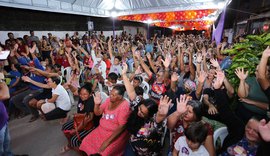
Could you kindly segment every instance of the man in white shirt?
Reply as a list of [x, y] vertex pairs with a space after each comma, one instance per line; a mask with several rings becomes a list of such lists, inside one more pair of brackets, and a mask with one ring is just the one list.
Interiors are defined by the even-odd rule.
[[44, 115], [45, 119], [48, 120], [52, 120], [66, 117], [71, 108], [71, 104], [69, 96], [67, 92], [63, 86], [62, 87], [60, 77], [50, 77], [52, 78], [48, 78], [47, 83], [52, 89], [52, 98], [50, 99], [46, 99], [45, 102], [48, 103], [54, 104], [55, 102], [56, 108], [49, 112], [45, 114]]

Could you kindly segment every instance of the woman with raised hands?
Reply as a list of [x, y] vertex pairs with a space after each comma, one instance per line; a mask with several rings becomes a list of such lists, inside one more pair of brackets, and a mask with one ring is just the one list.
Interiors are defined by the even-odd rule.
[[115, 85], [111, 92], [109, 97], [101, 104], [102, 99], [100, 93], [96, 93], [94, 97], [95, 106], [94, 109], [94, 114], [98, 116], [102, 115], [101, 120], [100, 118], [99, 126], [83, 139], [82, 143], [80, 146], [80, 150], [84, 151], [87, 155], [96, 154], [100, 154], [105, 156], [110, 155], [116, 156], [123, 155], [126, 144], [128, 140], [128, 134], [126, 130], [126, 126], [127, 120], [130, 114], [130, 107], [128, 103], [124, 98], [125, 87], [122, 85]]
[[[180, 99], [177, 99], [177, 108], [175, 112], [168, 116], [168, 120], [167, 125], [170, 130], [171, 130], [173, 138], [172, 143], [173, 141], [172, 147], [177, 139], [181, 136], [184, 136], [184, 132], [188, 127], [191, 123], [201, 121], [202, 119], [202, 103], [196, 100], [191, 100], [189, 99], [191, 98], [186, 95], [180, 95]], [[213, 129], [209, 123], [204, 122], [204, 123], [208, 130], [208, 134], [204, 144], [203, 144], [211, 156], [215, 155], [215, 151], [213, 141]]]
[[[79, 150], [78, 149], [79, 147], [83, 138], [89, 134], [94, 128], [95, 127], [97, 127], [99, 122], [99, 118], [95, 116], [94, 115], [94, 99], [92, 93], [92, 84], [90, 83], [86, 83], [86, 84], [82, 86], [79, 90], [79, 96], [80, 98], [78, 102], [77, 109], [77, 113], [73, 116], [85, 114], [85, 117], [79, 126], [78, 124], [77, 127], [74, 127], [74, 119], [71, 120], [62, 125], [62, 129], [63, 133], [64, 133], [68, 140], [68, 144], [62, 148], [60, 152], [63, 153], [71, 149]], [[93, 127], [89, 128], [85, 128], [90, 125], [88, 124], [93, 124]]]
[[243, 120], [245, 124], [247, 123], [249, 119], [253, 116], [257, 116], [261, 118], [267, 118], [267, 112], [269, 101], [268, 97], [265, 95], [259, 83], [258, 84], [259, 73], [257, 72], [260, 68], [257, 66], [255, 74], [255, 76], [249, 76], [249, 73], [242, 68], [238, 68], [235, 70], [235, 74], [237, 75], [240, 80], [239, 86], [237, 91], [239, 98], [240, 102], [236, 111], [237, 115]]
[[128, 131], [131, 135], [128, 143], [125, 150], [125, 156], [136, 156], [140, 155], [147, 156], [153, 156], [160, 155], [162, 144], [161, 146], [162, 138], [162, 134], [165, 133], [166, 120], [165, 119], [167, 116], [168, 110], [171, 103], [171, 99], [166, 96], [162, 96], [160, 100], [159, 107], [156, 102], [151, 99], [148, 99], [141, 102], [140, 103], [131, 114], [126, 125]]
[[128, 97], [130, 101], [130, 105], [132, 110], [134, 110], [135, 107], [139, 105], [138, 104], [143, 100], [143, 95], [144, 91], [142, 87], [138, 86], [134, 88], [134, 87], [131, 83], [128, 77], [127, 76], [126, 71], [127, 73], [128, 65], [125, 63], [123, 63], [122, 76], [124, 85], [125, 85], [126, 90]]

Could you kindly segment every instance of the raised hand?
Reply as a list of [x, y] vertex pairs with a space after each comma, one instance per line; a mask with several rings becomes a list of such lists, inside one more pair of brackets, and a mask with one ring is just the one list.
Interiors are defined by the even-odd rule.
[[212, 58], [211, 60], [210, 58], [210, 61], [211, 65], [215, 67], [215, 68], [219, 68], [220, 67], [218, 62], [217, 59]]
[[135, 56], [139, 61], [141, 58], [141, 56], [139, 52], [137, 52], [136, 51]]
[[165, 68], [168, 68], [170, 64], [171, 60], [171, 58], [167, 55], [164, 62], [163, 58], [161, 61], [162, 61]]
[[205, 57], [206, 57], [207, 53], [206, 48], [204, 46], [202, 49], [202, 56]]
[[178, 74], [175, 72], [174, 71], [171, 77], [171, 81], [174, 82], [178, 80]]
[[98, 105], [100, 105], [102, 100], [100, 92], [97, 92], [93, 95], [94, 99], [94, 103]]
[[160, 101], [158, 111], [159, 115], [167, 115], [169, 108], [170, 105], [172, 100], [166, 95], [164, 97], [163, 95], [160, 99]]
[[219, 49], [222, 47], [222, 43], [221, 43], [216, 47]]
[[14, 49], [17, 50], [19, 46], [17, 43], [14, 45]]
[[36, 45], [34, 41], [33, 43], [33, 47], [31, 48], [30, 48], [29, 52], [32, 53], [34, 53], [36, 49]]
[[151, 61], [151, 54], [150, 53], [146, 53], [148, 54], [146, 55], [149, 61], [150, 59]]
[[220, 70], [216, 71], [216, 78], [223, 82], [225, 78], [225, 76], [224, 71]]
[[139, 67], [135, 70], [135, 74], [137, 75], [142, 73], [142, 71], [141, 66], [137, 66]]
[[73, 50], [72, 55], [75, 59], [77, 55], [77, 53], [78, 52], [74, 51]]
[[240, 80], [245, 80], [246, 79], [248, 75], [248, 71], [246, 71], [245, 73], [243, 68], [237, 68], [235, 71], [235, 73], [238, 77]]
[[214, 89], [218, 89], [222, 86], [225, 76], [224, 72], [222, 71], [217, 71], [216, 74], [217, 72], [216, 76], [216, 80], [215, 78], [213, 84]]
[[270, 140], [270, 120], [267, 124], [265, 119], [262, 119], [259, 124], [259, 125], [258, 129], [259, 127], [259, 132], [264, 141], [265, 141], [269, 142]]
[[263, 55], [263, 57], [268, 57], [266, 58], [270, 57], [270, 47], [269, 46], [264, 50]]
[[122, 66], [123, 66], [122, 73], [123, 75], [127, 73], [128, 67], [129, 66], [125, 63], [123, 63]]
[[177, 98], [176, 100], [177, 102], [177, 112], [180, 114], [186, 113], [187, 111], [187, 102], [189, 101], [189, 97], [188, 99], [187, 95], [183, 94], [185, 95], [180, 95], [180, 99]]
[[203, 83], [204, 83], [205, 80], [207, 76], [207, 73], [203, 71], [200, 71], [198, 79], [198, 82]]
[[131, 48], [133, 55], [137, 49], [137, 46], [132, 46], [132, 48]]
[[199, 53], [197, 55], [196, 61], [197, 63], [201, 63], [202, 61], [202, 55], [203, 54]]
[[97, 43], [95, 42], [92, 43], [92, 48], [94, 49], [97, 45]]

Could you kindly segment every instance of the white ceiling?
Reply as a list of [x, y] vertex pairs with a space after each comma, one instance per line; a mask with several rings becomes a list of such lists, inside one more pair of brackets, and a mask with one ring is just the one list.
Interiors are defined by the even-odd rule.
[[0, 0], [0, 6], [4, 6], [11, 7], [28, 9], [45, 11], [75, 14], [91, 16], [97, 16], [106, 17], [111, 16], [111, 12], [115, 12], [119, 15], [127, 15], [134, 14], [151, 13], [158, 12], [177, 11], [189, 10], [210, 9], [221, 9], [232, 0]]

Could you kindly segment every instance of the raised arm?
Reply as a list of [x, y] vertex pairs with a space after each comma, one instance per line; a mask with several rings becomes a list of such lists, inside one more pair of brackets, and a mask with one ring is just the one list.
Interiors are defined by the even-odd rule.
[[150, 78], [151, 76], [152, 78], [152, 74], [153, 74], [150, 70], [148, 66], [143, 62], [145, 61], [141, 58], [140, 54], [136, 54], [137, 57], [141, 65], [141, 66]]
[[189, 61], [190, 75], [190, 80], [194, 81], [195, 77], [195, 70], [192, 59], [193, 59], [193, 52], [191, 48], [189, 48], [189, 54], [188, 52], [189, 56]]
[[172, 100], [168, 97], [165, 95], [163, 98], [163, 96], [161, 97], [159, 105], [157, 114], [156, 119], [156, 123], [160, 123], [163, 122], [163, 121], [166, 117], [168, 113], [169, 108]]
[[111, 60], [113, 57], [113, 55], [112, 50], [113, 52], [112, 47], [112, 43], [111, 38], [109, 38], [108, 43], [108, 50], [110, 58]]
[[179, 75], [175, 72], [174, 71], [171, 77], [171, 90], [174, 92], [176, 92], [177, 86], [178, 76]]
[[187, 105], [188, 99], [186, 95], [180, 95], [180, 99], [178, 101], [178, 98], [176, 99], [177, 103], [177, 110], [169, 116], [168, 117], [167, 125], [170, 130], [174, 128], [177, 122], [183, 114], [184, 115], [187, 111]]
[[202, 71], [201, 71], [198, 78], [198, 85], [196, 91], [196, 95], [197, 99], [200, 99], [202, 93], [204, 82], [207, 76], [206, 72]]
[[123, 63], [123, 68], [122, 72], [123, 82], [125, 86], [127, 93], [128, 96], [131, 101], [135, 100], [136, 96], [137, 96], [135, 90], [133, 86], [129, 80], [126, 74], [127, 70], [127, 68], [128, 68], [126, 63]]
[[249, 92], [249, 86], [245, 81], [248, 75], [248, 71], [244, 72], [244, 69], [242, 68], [237, 68], [235, 71], [235, 73], [238, 77], [240, 79], [240, 83], [238, 89], [238, 96], [241, 98], [246, 98], [248, 96]]
[[27, 76], [23, 76], [22, 79], [23, 81], [31, 83], [36, 86], [43, 88], [45, 88], [50, 89], [51, 87], [49, 85], [38, 82], [37, 82], [33, 80]]
[[94, 107], [94, 113], [96, 116], [100, 116], [103, 112], [103, 111], [100, 107], [102, 99], [101, 100], [101, 95], [98, 91], [97, 94], [96, 92], [94, 96], [93, 94], [95, 106]]
[[165, 68], [165, 71], [164, 76], [165, 80], [168, 80], [170, 76], [169, 65], [170, 67], [171, 60], [171, 56], [170, 58], [168, 54], [165, 59], [165, 62], [163, 59], [162, 62]]
[[151, 55], [150, 53], [147, 53], [147, 58], [150, 65], [150, 66], [154, 72], [155, 73], [157, 73], [157, 69], [154, 64], [152, 60]]
[[53, 77], [58, 76], [56, 77], [60, 76], [57, 72], [55, 73], [50, 73], [46, 71], [41, 70], [36, 68], [34, 68], [30, 70], [33, 70], [43, 76], [48, 77], [46, 78]]
[[226, 75], [223, 82], [224, 82], [224, 85], [227, 91], [227, 96], [228, 94], [229, 98], [232, 98], [234, 95], [234, 89], [230, 82], [229, 81], [226, 77]]
[[265, 90], [270, 87], [270, 83], [268, 79], [266, 74], [267, 66], [268, 59], [270, 55], [270, 47], [268, 46], [264, 51], [260, 62], [259, 65], [258, 74], [259, 72], [259, 79], [258, 79], [261, 86], [263, 90]]

